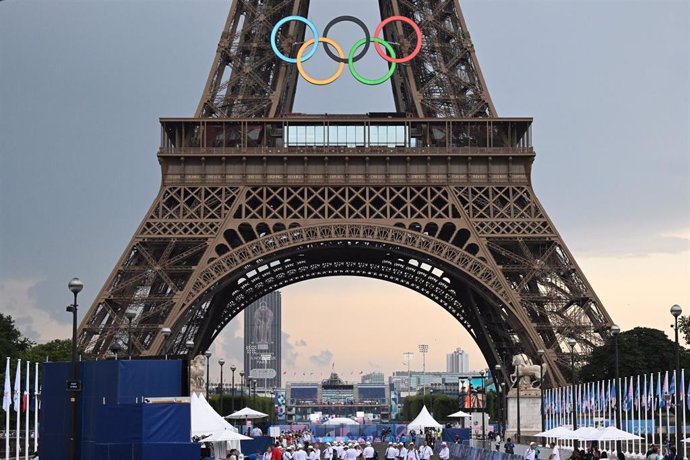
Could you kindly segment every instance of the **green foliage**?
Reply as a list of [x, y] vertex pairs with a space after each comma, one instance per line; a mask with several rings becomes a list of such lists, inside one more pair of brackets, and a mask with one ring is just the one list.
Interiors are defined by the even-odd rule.
[[[620, 333], [618, 337], [619, 372], [621, 377], [647, 373], [664, 371], [675, 368], [675, 342], [669, 339], [662, 331], [650, 328], [639, 327]], [[615, 377], [615, 362], [614, 339], [610, 336], [603, 345], [594, 349], [589, 357], [588, 362], [579, 370], [579, 379], [582, 383]], [[686, 350], [681, 348], [681, 367], [690, 369], [690, 353]]]
[[426, 404], [428, 410], [433, 413], [434, 418], [439, 421], [447, 419], [447, 416], [459, 410], [459, 402], [458, 398], [443, 394], [432, 394], [434, 395], [420, 396], [405, 396], [402, 414], [400, 415], [400, 419], [406, 421], [412, 421], [419, 413], [424, 405]]
[[679, 316], [679, 332], [682, 336], [686, 344], [690, 344], [690, 315], [686, 316]]
[[0, 313], [0, 357], [4, 358], [9, 357], [13, 359], [18, 358], [33, 345], [32, 341], [22, 335], [20, 331], [16, 328], [14, 320], [11, 316]]
[[[269, 397], [263, 397], [259, 396], [255, 397], [246, 395], [242, 396], [236, 393], [235, 397], [234, 406], [235, 410], [239, 410], [246, 406], [269, 415], [268, 419], [262, 419], [262, 421], [267, 420], [272, 423], [276, 422], [275, 406], [274, 399]], [[221, 415], [226, 416], [232, 413], [233, 401], [232, 395], [225, 394], [223, 397], [223, 414], [220, 414], [220, 395], [211, 395], [209, 402], [212, 407]]]
[[49, 361], [53, 362], [62, 361], [71, 361], [71, 339], [56, 339], [46, 343], [34, 345], [24, 353], [22, 359], [31, 361], [32, 362], [42, 362]]

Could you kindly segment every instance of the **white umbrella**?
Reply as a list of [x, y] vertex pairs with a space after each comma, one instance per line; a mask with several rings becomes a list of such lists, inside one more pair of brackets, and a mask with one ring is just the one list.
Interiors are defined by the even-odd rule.
[[534, 435], [536, 437], [558, 438], [560, 439], [571, 434], [572, 434], [572, 430], [562, 426], [557, 427]]
[[224, 417], [230, 419], [255, 419], [267, 417], [269, 415], [252, 409], [248, 407], [244, 408]]
[[349, 418], [342, 417], [339, 417], [335, 418], [329, 419], [322, 424], [324, 425], [359, 425], [359, 423]]
[[641, 437], [625, 431], [620, 430], [613, 426], [609, 426], [600, 431], [600, 434], [597, 440], [602, 441], [633, 440], [637, 440], [642, 439]]
[[471, 414], [462, 411], [458, 411], [458, 412], [448, 415], [449, 418], [467, 418], [471, 417]]
[[600, 435], [601, 435], [602, 431], [594, 427], [581, 427], [574, 431], [561, 437], [561, 439], [587, 440], [598, 440]]

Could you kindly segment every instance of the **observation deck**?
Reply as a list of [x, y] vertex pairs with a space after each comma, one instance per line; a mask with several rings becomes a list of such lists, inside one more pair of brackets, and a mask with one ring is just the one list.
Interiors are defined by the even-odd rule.
[[217, 182], [245, 184], [260, 183], [357, 183], [462, 182], [491, 179], [523, 182], [528, 181], [530, 166], [534, 157], [531, 139], [532, 118], [413, 118], [390, 114], [371, 114], [367, 115], [292, 115], [275, 118], [161, 118], [161, 144], [158, 155], [161, 164], [165, 183]]

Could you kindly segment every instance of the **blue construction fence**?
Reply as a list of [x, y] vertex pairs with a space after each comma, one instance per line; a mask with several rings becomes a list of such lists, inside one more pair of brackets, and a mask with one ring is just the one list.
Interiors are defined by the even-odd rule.
[[[424, 437], [419, 435], [412, 437], [407, 431], [407, 424], [381, 424], [341, 426], [298, 424], [291, 425], [277, 425], [281, 432], [294, 431], [299, 431], [309, 428], [316, 441], [321, 443], [338, 441], [347, 442], [351, 441], [366, 442], [413, 442]], [[469, 441], [471, 433], [467, 428], [449, 428], [442, 431], [443, 440], [449, 443], [457, 441], [462, 442]]]

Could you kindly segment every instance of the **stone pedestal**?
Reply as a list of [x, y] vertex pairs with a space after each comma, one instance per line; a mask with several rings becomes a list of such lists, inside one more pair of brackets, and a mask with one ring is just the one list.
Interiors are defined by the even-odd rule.
[[[520, 388], [520, 429], [522, 437], [533, 435], [542, 431], [541, 418], [541, 393], [539, 388]], [[507, 414], [506, 437], [511, 437], [515, 441], [518, 425], [517, 406], [518, 408], [517, 388], [512, 388], [509, 392], [507, 398]]]

